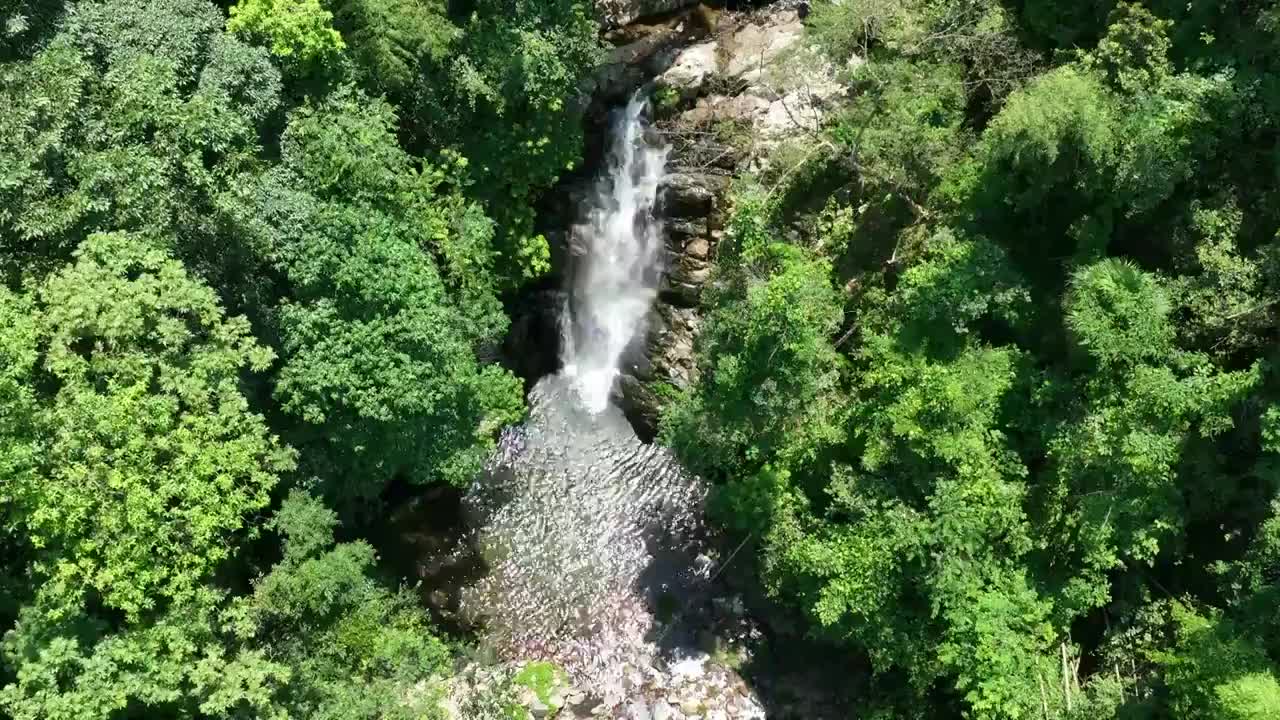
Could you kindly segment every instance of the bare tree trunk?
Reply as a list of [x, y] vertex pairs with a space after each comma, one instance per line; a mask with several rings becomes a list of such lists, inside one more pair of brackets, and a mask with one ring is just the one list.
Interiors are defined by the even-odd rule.
[[1064, 641], [1061, 645], [1062, 669], [1062, 680], [1066, 709], [1070, 713], [1072, 709], [1071, 682], [1069, 675], [1069, 664], [1066, 644]]

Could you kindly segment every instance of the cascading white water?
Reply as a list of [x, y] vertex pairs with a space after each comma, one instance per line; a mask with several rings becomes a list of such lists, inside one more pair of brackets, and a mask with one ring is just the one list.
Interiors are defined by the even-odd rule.
[[636, 98], [614, 115], [607, 173], [598, 181], [585, 222], [576, 229], [571, 297], [561, 316], [564, 372], [540, 379], [529, 395], [530, 413], [524, 425], [504, 430], [498, 449], [463, 501], [475, 530], [467, 545], [483, 559], [488, 573], [461, 591], [459, 613], [485, 627], [484, 639], [506, 658], [551, 660], [614, 704], [635, 688], [630, 678], [660, 654], [655, 637], [670, 637], [672, 623], [659, 630], [653, 608], [663, 597], [679, 602], [707, 579], [695, 559], [703, 538], [702, 513], [707, 488], [698, 478], [690, 476], [666, 449], [641, 442], [619, 409], [608, 401], [627, 346], [640, 335], [655, 295], [663, 234], [654, 210], [668, 150], [648, 137], [644, 100]]
[[655, 296], [663, 246], [661, 222], [654, 212], [669, 148], [649, 138], [645, 99], [638, 93], [624, 108], [613, 113], [611, 133], [613, 139], [608, 158], [608, 172], [597, 181], [593, 202], [585, 223], [574, 228], [574, 246], [580, 254], [574, 262], [569, 298], [561, 316], [563, 374], [570, 378], [583, 405], [594, 413], [605, 410], [624, 352], [641, 331]]

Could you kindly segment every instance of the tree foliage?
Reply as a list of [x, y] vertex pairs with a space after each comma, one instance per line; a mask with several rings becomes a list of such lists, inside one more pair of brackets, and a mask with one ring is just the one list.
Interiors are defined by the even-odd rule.
[[5, 638], [3, 653], [17, 668], [17, 681], [0, 690], [0, 707], [18, 720], [72, 720], [107, 717], [123, 712], [145, 712], [152, 716], [231, 718], [419, 719], [439, 717], [438, 694], [432, 683], [445, 672], [446, 648], [431, 633], [424, 614], [407, 593], [388, 591], [371, 576], [374, 554], [365, 542], [334, 544], [335, 514], [310, 496], [294, 491], [268, 526], [283, 536], [285, 557], [271, 571], [258, 579], [251, 594], [234, 598], [206, 589], [173, 606], [153, 622], [113, 631], [87, 615], [52, 624], [32, 608]]
[[[717, 481], [716, 516], [730, 532], [754, 541], [757, 578], [770, 595], [802, 613], [812, 631], [874, 668], [866, 703], [889, 717], [1058, 718], [1264, 718], [1275, 714], [1280, 635], [1272, 610], [1280, 592], [1274, 499], [1280, 491], [1274, 352], [1277, 218], [1267, 186], [1279, 155], [1246, 126], [1274, 128], [1273, 68], [1252, 29], [1273, 23], [1269, 9], [1153, 3], [938, 2], [817, 2], [808, 28], [813, 40], [837, 63], [860, 56], [846, 76], [848, 93], [813, 140], [808, 166], [762, 176], [769, 192], [737, 194], [711, 287], [695, 385], [676, 399], [663, 420], [664, 436], [690, 464]], [[762, 338], [806, 341], [752, 352], [761, 289], [788, 286], [821, 288], [832, 322], [816, 322], [796, 295], [763, 327]]]
[[417, 96], [430, 107], [416, 106], [424, 134], [437, 142], [454, 148], [469, 160], [468, 175], [498, 225], [502, 274], [526, 280], [550, 270], [547, 239], [534, 233], [532, 200], [564, 173], [574, 168], [582, 149], [581, 114], [585, 106], [578, 91], [599, 58], [596, 24], [589, 8], [578, 0], [478, 0], [464, 4], [466, 15], [457, 19], [462, 35], [446, 65], [445, 76], [427, 75], [430, 85], [418, 87]]
[[230, 556], [228, 540], [243, 529], [246, 517], [264, 508], [280, 473], [292, 469], [293, 457], [268, 431], [261, 417], [251, 412], [239, 384], [242, 369], [265, 370], [273, 355], [253, 341], [245, 318], [226, 319], [212, 291], [189, 278], [180, 265], [135, 236], [101, 233], [85, 241], [74, 264], [47, 279], [29, 300], [5, 291], [10, 314], [28, 308], [34, 327], [17, 326], [12, 342], [29, 386], [57, 388], [55, 392], [18, 394], [16, 411], [32, 413], [17, 424], [33, 426], [36, 437], [27, 461], [5, 485], [19, 524], [38, 553], [31, 570], [42, 579], [41, 602], [76, 608], [91, 592], [104, 605], [134, 617], [195, 592], [201, 580]]
[[496, 342], [507, 325], [496, 299], [489, 223], [477, 219], [478, 209], [439, 187], [448, 168], [417, 167], [396, 142], [392, 107], [357, 94], [338, 94], [321, 106], [299, 108], [284, 133], [281, 172], [266, 180], [264, 210], [278, 241], [274, 262], [293, 288], [278, 313], [283, 361], [275, 391], [285, 410], [316, 429], [298, 438], [319, 451], [317, 467], [341, 496], [374, 497], [394, 475], [403, 474], [416, 482], [467, 483], [490, 450], [496, 430], [517, 418], [522, 410], [518, 383], [508, 372], [479, 362], [475, 351]]
[[10, 284], [23, 275], [41, 275], [59, 267], [91, 232], [129, 230], [170, 245], [185, 262], [220, 289], [250, 284], [233, 271], [237, 262], [249, 263], [252, 251], [240, 242], [238, 185], [253, 170], [262, 132], [280, 105], [280, 74], [266, 54], [221, 33], [219, 12], [201, 0], [168, 0], [162, 3], [127, 0], [117, 3], [80, 2], [59, 34], [29, 62], [0, 66], [0, 94], [7, 109], [0, 117], [0, 250], [0, 272]]
[[230, 11], [230, 18], [227, 24], [228, 31], [264, 43], [275, 56], [304, 65], [323, 62], [346, 47], [342, 37], [331, 25], [333, 15], [321, 6], [319, 0], [240, 0]]
[[[415, 0], [242, 0], [87, 0], [41, 3], [0, 2], [0, 427], [0, 716], [27, 719], [131, 717], [435, 718], [449, 653], [410, 592], [390, 588], [365, 540], [335, 543], [336, 518], [366, 517], [390, 483], [466, 483], [490, 451], [498, 429], [523, 413], [519, 382], [492, 361], [508, 323], [498, 293], [523, 281], [494, 208], [520, 216], [558, 173], [533, 162], [512, 178], [517, 195], [496, 192], [506, 180], [476, 172], [482, 147], [503, 160], [534, 157], [552, 141], [502, 149], [484, 144], [512, 118], [554, 117], [522, 137], [575, 121], [567, 96], [594, 57], [594, 31], [578, 4], [560, 2], [555, 16], [488, 6], [479, 15]], [[483, 84], [453, 67], [487, 64], [487, 86], [506, 94], [500, 121], [486, 108], [462, 118], [455, 102]], [[576, 159], [579, 137], [571, 135], [553, 149], [557, 169]], [[514, 63], [506, 47], [466, 33], [467, 28], [521, 43]], [[368, 529], [353, 522], [343, 532], [357, 539]]]

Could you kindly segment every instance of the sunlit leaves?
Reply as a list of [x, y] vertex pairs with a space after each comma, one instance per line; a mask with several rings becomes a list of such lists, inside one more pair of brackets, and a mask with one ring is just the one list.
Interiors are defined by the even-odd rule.
[[435, 696], [421, 684], [446, 671], [447, 649], [431, 632], [424, 613], [409, 593], [388, 591], [371, 577], [375, 559], [372, 547], [363, 542], [333, 544], [334, 515], [316, 500], [296, 490], [286, 499], [273, 524], [285, 539], [285, 559], [255, 584], [252, 596], [238, 600], [234, 611], [276, 660], [295, 670], [281, 700], [293, 716], [331, 720], [412, 720], [435, 717]]
[[766, 274], [758, 276], [746, 268], [737, 280], [741, 287], [710, 315], [705, 335], [706, 375], [698, 390], [677, 406], [665, 421], [664, 436], [678, 447], [687, 448], [696, 467], [722, 472], [734, 470], [750, 472], [772, 458], [800, 462], [837, 437], [840, 412], [838, 379], [841, 362], [830, 341], [841, 319], [839, 301], [829, 281], [829, 267], [797, 248], [779, 244], [770, 245], [757, 260]]
[[428, 64], [445, 60], [462, 32], [448, 18], [447, 3], [437, 0], [336, 0], [329, 4], [335, 14], [334, 25], [341, 32], [353, 59], [370, 87], [397, 95], [411, 90]]
[[1216, 612], [1202, 614], [1178, 602], [1171, 610], [1176, 644], [1171, 651], [1158, 653], [1156, 660], [1164, 666], [1171, 693], [1171, 709], [1178, 717], [1190, 720], [1252, 720], [1270, 716], [1280, 709], [1280, 686], [1269, 668], [1270, 662], [1262, 649], [1233, 623]]
[[1116, 86], [1131, 92], [1141, 92], [1157, 85], [1165, 80], [1172, 72], [1169, 56], [1171, 44], [1167, 35], [1173, 23], [1158, 18], [1139, 4], [1122, 1], [1110, 15], [1108, 31], [1088, 58], [1088, 62], [1096, 63]]
[[0, 689], [0, 708], [16, 720], [92, 720], [125, 712], [133, 707], [218, 717], [250, 716], [276, 720], [287, 718], [274, 698], [290, 677], [290, 668], [267, 658], [261, 650], [225, 648], [215, 630], [217, 594], [207, 593], [172, 609], [154, 623], [102, 636], [102, 626], [82, 616], [62, 625], [45, 626], [33, 610], [25, 613], [17, 629], [5, 636], [5, 659], [18, 669], [16, 682]]
[[[20, 524], [41, 552], [34, 570], [47, 581], [42, 590], [51, 603], [78, 604], [87, 592], [96, 593], [106, 605], [135, 617], [172, 599], [186, 598], [235, 548], [228, 542], [243, 529], [248, 514], [264, 508], [279, 473], [292, 468], [292, 455], [269, 434], [261, 417], [250, 412], [240, 388], [240, 372], [265, 369], [273, 354], [253, 342], [244, 318], [226, 319], [212, 291], [191, 279], [166, 253], [131, 235], [94, 235], [78, 251], [76, 263], [49, 278], [37, 291], [34, 302], [40, 364], [56, 391], [39, 399], [36, 423], [43, 439], [40, 461], [11, 486]], [[5, 333], [24, 332], [21, 324]]]
[[1035, 207], [1057, 183], [1088, 189], [1094, 185], [1111, 160], [1117, 142], [1113, 101], [1094, 77], [1068, 65], [1041, 75], [1026, 89], [1014, 94], [983, 136], [982, 147], [985, 162], [1005, 175], [1014, 195], [1008, 199], [1018, 207]]
[[155, 4], [131, 0], [114, 4], [79, 3], [61, 33], [29, 62], [0, 68], [0, 101], [11, 110], [0, 115], [0, 245], [5, 252], [0, 265], [10, 282], [22, 273], [39, 277], [66, 261], [75, 247], [94, 231], [132, 230], [169, 244], [196, 272], [217, 285], [248, 282], [245, 277], [222, 278], [228, 258], [238, 255], [242, 234], [236, 229], [234, 187], [256, 162], [262, 128], [280, 104], [280, 77], [264, 51], [247, 46], [221, 32], [219, 11], [201, 0], [174, 0]]
[[488, 212], [497, 221], [501, 273], [515, 286], [550, 269], [546, 237], [534, 232], [533, 198], [578, 161], [582, 150], [581, 104], [577, 99], [578, 90], [599, 58], [597, 26], [587, 5], [579, 0], [517, 0], [513, 2], [479, 1], [461, 27], [462, 32], [440, 80], [422, 86], [414, 103], [419, 119], [434, 140], [456, 148], [469, 160], [467, 173], [475, 182], [474, 191], [485, 201]]
[[193, 77], [203, 65], [213, 39], [221, 32], [223, 21], [218, 8], [203, 0], [90, 0], [77, 3], [63, 31], [64, 39], [83, 50], [92, 61], [109, 67], [143, 56], [149, 56], [170, 62], [187, 79]]
[[437, 717], [436, 696], [429, 684], [446, 671], [447, 652], [408, 593], [387, 590], [372, 577], [373, 551], [365, 542], [334, 544], [335, 515], [313, 498], [296, 491], [287, 497], [271, 525], [284, 537], [284, 560], [255, 582], [252, 592], [234, 599], [205, 588], [148, 622], [115, 629], [86, 615], [53, 622], [39, 605], [27, 608], [2, 645], [5, 660], [17, 669], [17, 680], [0, 691], [0, 709], [18, 720], [91, 720], [130, 710], [187, 717], [352, 720], [418, 720]]
[[1078, 343], [1094, 358], [1103, 365], [1131, 365], [1144, 359], [1161, 358], [1169, 353], [1174, 333], [1169, 317], [1171, 306], [1167, 293], [1156, 278], [1123, 260], [1108, 259], [1082, 269], [1072, 277], [1066, 320]]
[[323, 62], [343, 49], [345, 45], [340, 34], [331, 27], [332, 13], [325, 9], [318, 0], [240, 0], [230, 11], [227, 30], [266, 45], [273, 55], [303, 67], [309, 64]]

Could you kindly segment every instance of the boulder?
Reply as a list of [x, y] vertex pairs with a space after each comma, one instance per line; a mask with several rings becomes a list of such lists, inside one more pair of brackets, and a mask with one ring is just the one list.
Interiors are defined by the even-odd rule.
[[765, 70], [771, 67], [788, 51], [796, 47], [802, 37], [803, 26], [797, 11], [786, 10], [766, 17], [762, 23], [748, 22], [739, 27], [736, 31], [724, 38], [726, 65], [724, 71], [728, 77], [748, 82], [758, 82], [763, 79]]
[[829, 102], [845, 90], [835, 79], [835, 69], [803, 46], [803, 24], [796, 10], [776, 10], [745, 19], [712, 39], [679, 50], [670, 66], [655, 79], [658, 86], [673, 89], [686, 104], [685, 110], [674, 118], [672, 125], [697, 132], [731, 122], [765, 143], [762, 149], [787, 136], [816, 130]]
[[625, 26], [639, 19], [670, 12], [686, 7], [697, 4], [697, 0], [595, 0], [594, 6], [596, 16], [603, 28], [607, 30]]
[[687, 47], [676, 54], [671, 65], [659, 78], [659, 82], [666, 87], [673, 88], [688, 96], [696, 95], [709, 78], [718, 71], [718, 59], [719, 43], [712, 40]]

